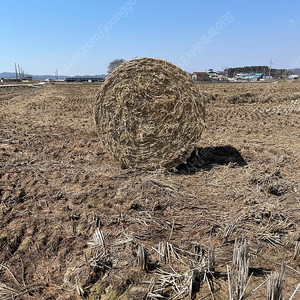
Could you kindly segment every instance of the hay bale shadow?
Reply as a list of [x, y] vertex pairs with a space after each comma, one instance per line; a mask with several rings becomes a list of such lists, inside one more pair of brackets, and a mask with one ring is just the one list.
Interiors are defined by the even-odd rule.
[[187, 175], [195, 173], [201, 170], [211, 170], [214, 165], [227, 165], [232, 164], [232, 166], [239, 167], [247, 165], [246, 161], [244, 159], [238, 150], [230, 145], [224, 146], [210, 147], [198, 148], [192, 152], [190, 156], [187, 160], [186, 163], [182, 163], [175, 168], [170, 171], [179, 174], [187, 174]]
[[249, 277], [252, 273], [254, 275], [252, 276], [259, 277], [267, 277], [265, 276], [271, 273], [271, 269], [267, 268], [269, 269], [259, 268], [249, 268]]

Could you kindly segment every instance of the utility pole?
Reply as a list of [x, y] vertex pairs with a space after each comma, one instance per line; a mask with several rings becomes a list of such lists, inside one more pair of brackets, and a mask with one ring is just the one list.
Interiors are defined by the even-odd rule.
[[21, 79], [20, 68], [19, 64], [18, 67], [19, 79]]
[[270, 81], [270, 77], [272, 65], [273, 63], [271, 58], [269, 70], [269, 79]]
[[16, 80], [17, 84], [18, 83], [18, 79], [17, 66], [15, 62], [15, 66]]

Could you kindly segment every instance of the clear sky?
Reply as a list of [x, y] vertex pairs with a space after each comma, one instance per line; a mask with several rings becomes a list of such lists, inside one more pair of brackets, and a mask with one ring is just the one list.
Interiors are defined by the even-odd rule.
[[219, 70], [226, 67], [234, 67], [250, 65], [268, 65], [272, 58], [274, 68], [285, 68], [300, 67], [300, 1], [254, 0], [243, 1], [223, 0], [204, 1], [194, 0], [84, 0], [16, 1], [1, 1], [0, 6], [0, 72], [14, 72], [14, 63], [19, 64], [28, 74], [43, 75], [54, 75], [57, 69], [60, 75], [93, 75], [106, 73], [109, 62], [117, 58], [128, 60], [137, 57], [154, 57], [167, 60], [190, 72], [210, 69]]

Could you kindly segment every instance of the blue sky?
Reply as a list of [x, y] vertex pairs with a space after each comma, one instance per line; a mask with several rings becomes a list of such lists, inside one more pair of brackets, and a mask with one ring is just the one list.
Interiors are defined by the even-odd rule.
[[169, 61], [190, 72], [210, 69], [219, 70], [226, 67], [234, 67], [250, 65], [268, 65], [271, 58], [274, 68], [283, 68], [300, 67], [300, 1], [253, 0], [249, 1], [217, 0], [211, 1], [189, 0], [184, 1], [168, 0], [130, 0], [48, 1], [21, 1], [2, 1], [0, 8], [0, 38], [1, 42], [0, 53], [0, 72], [14, 72], [14, 63], [19, 64], [27, 73], [39, 75], [45, 74], [54, 75], [57, 69], [60, 75], [93, 75], [106, 73], [109, 62], [117, 58], [128, 60], [137, 57], [155, 57]]

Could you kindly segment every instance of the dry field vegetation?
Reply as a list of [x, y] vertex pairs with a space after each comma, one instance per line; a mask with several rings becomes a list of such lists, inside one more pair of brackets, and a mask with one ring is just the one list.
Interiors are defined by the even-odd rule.
[[[193, 153], [186, 165], [180, 165], [176, 171], [163, 174], [125, 169], [100, 149], [93, 119], [93, 106], [99, 84], [59, 84], [36, 87], [0, 88], [0, 299], [231, 299], [237, 298], [235, 287], [240, 295], [250, 277], [245, 296], [270, 277], [275, 278], [274, 272], [285, 268], [284, 281], [278, 283], [283, 286], [283, 299], [289, 299], [300, 282], [300, 82], [277, 82], [273, 83], [203, 84], [200, 89], [206, 96], [206, 128], [199, 143], [198, 153]], [[268, 281], [246, 299], [267, 299]], [[299, 289], [292, 299], [300, 299]], [[228, 271], [230, 280], [231, 289], [228, 289]]]

